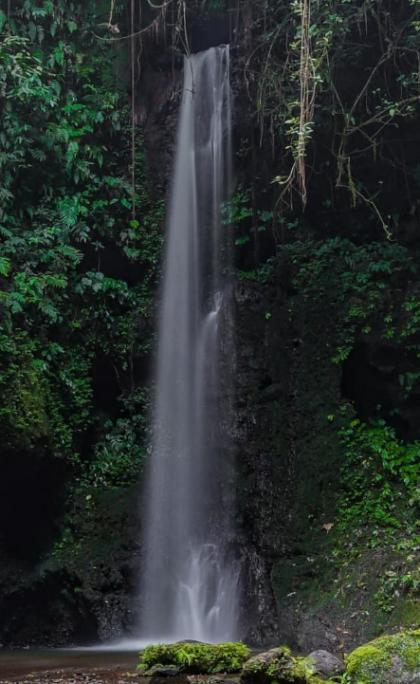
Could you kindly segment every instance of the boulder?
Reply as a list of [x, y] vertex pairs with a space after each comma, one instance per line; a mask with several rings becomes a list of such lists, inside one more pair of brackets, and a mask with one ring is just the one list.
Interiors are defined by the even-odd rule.
[[201, 674], [232, 673], [239, 672], [250, 654], [249, 648], [242, 643], [226, 643], [212, 644], [190, 641], [185, 641], [172, 644], [159, 644], [147, 646], [140, 654], [139, 671], [147, 676], [158, 676], [155, 668], [163, 669], [172, 668], [178, 668], [177, 674]]
[[347, 675], [351, 684], [420, 684], [420, 630], [403, 632], [393, 635], [386, 635], [376, 639], [356, 649], [347, 658]]
[[313, 667], [314, 673], [326, 678], [335, 677], [344, 673], [345, 667], [342, 660], [328, 651], [324, 650], [315, 650], [308, 657], [308, 661]]
[[165, 677], [178, 676], [182, 670], [182, 666], [170, 665], [165, 665], [157, 664], [145, 672], [145, 676], [150, 677]]
[[291, 654], [290, 650], [286, 647], [279, 647], [259, 654], [249, 659], [244, 665], [241, 676], [241, 684], [270, 684], [274, 681], [278, 684], [307, 684], [308, 680], [308, 675], [306, 671]]

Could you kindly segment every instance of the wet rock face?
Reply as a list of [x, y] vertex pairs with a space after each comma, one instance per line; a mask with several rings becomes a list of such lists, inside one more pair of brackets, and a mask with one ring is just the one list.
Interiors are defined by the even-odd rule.
[[[270, 577], [273, 556], [284, 552], [289, 501], [292, 491], [282, 484], [290, 481], [290, 462], [286, 449], [281, 449], [281, 442], [285, 443], [282, 431], [285, 424], [285, 416], [279, 403], [271, 404], [266, 401], [264, 391], [273, 384], [272, 373], [268, 359], [269, 345], [267, 339], [265, 313], [271, 305], [265, 298], [258, 286], [247, 286], [240, 284], [236, 290], [237, 362], [236, 385], [236, 407], [233, 439], [237, 455], [238, 477], [237, 505], [239, 509], [242, 540], [243, 565], [246, 569], [244, 576], [244, 601], [243, 608], [248, 629], [246, 638], [254, 644], [276, 643], [277, 619]], [[285, 399], [287, 393], [287, 370], [282, 379], [280, 391]], [[278, 412], [278, 421], [273, 422], [272, 408]], [[277, 436], [278, 444], [272, 448]]]
[[86, 588], [75, 594], [74, 587], [80, 583], [80, 577], [69, 577], [63, 572], [50, 574], [31, 585], [29, 579], [26, 586], [6, 597], [1, 601], [2, 620], [1, 639], [6, 645], [20, 648], [30, 646], [56, 647], [72, 645], [81, 645], [121, 638], [127, 633], [132, 606], [131, 598], [122, 590], [113, 594], [103, 594], [99, 591]]
[[138, 537], [139, 533], [138, 512], [138, 487], [134, 486], [130, 489], [112, 491], [96, 501], [91, 516], [87, 516], [83, 501], [73, 498], [74, 512], [73, 524], [77, 527], [79, 537], [76, 544], [70, 541], [57, 552], [46, 558], [42, 566], [17, 572], [12, 560], [2, 559], [0, 578], [0, 641], [7, 646], [61, 646], [89, 644], [122, 637], [130, 632], [136, 618], [136, 608], [132, 599], [139, 563]]
[[95, 640], [97, 632], [97, 623], [89, 605], [82, 596], [75, 596], [73, 591], [74, 579], [64, 572], [48, 573], [43, 579], [21, 576], [22, 584], [9, 585], [5, 588], [0, 604], [1, 616], [1, 640], [6, 647], [24, 647], [41, 645], [47, 647], [63, 646], [81, 641], [86, 643]]
[[139, 124], [143, 127], [145, 144], [147, 152], [147, 161], [152, 180], [151, 184], [157, 197], [165, 198], [171, 176], [175, 149], [176, 132], [179, 109], [182, 92], [182, 74], [183, 60], [182, 56], [174, 56], [163, 70], [153, 63], [148, 64], [145, 68], [139, 88], [141, 96], [139, 100], [137, 113]]
[[419, 423], [417, 378], [410, 391], [401, 386], [401, 375], [417, 377], [414, 372], [419, 363], [397, 342], [380, 340], [378, 332], [358, 337], [347, 360], [342, 365], [331, 362], [338, 334], [342, 325], [342, 304], [334, 304], [334, 298], [309, 296], [297, 279], [293, 288], [287, 263], [281, 263], [281, 253], [275, 270], [269, 279], [260, 282], [240, 281], [236, 289], [236, 333], [237, 337], [236, 416], [233, 439], [237, 449], [238, 524], [246, 572], [244, 610], [248, 626], [247, 637], [252, 644], [287, 643], [299, 652], [307, 653], [321, 649], [335, 653], [346, 651], [374, 636], [388, 624], [374, 601], [378, 579], [389, 561], [385, 551], [367, 549], [352, 569], [353, 575], [345, 583], [336, 570], [336, 582], [326, 583], [323, 576], [331, 577], [333, 536], [340, 490], [340, 474], [345, 456], [340, 437], [340, 422], [359, 414], [363, 421], [376, 417], [379, 403], [382, 417], [393, 426], [402, 439], [416, 440]]
[[127, 614], [129, 614], [129, 607], [131, 602], [127, 595], [122, 592], [120, 593], [108, 594], [104, 596], [97, 592], [91, 603], [91, 609], [96, 618], [97, 626], [97, 634], [100, 641], [105, 642], [118, 638], [123, 638], [126, 631], [127, 621]]
[[301, 566], [302, 581], [310, 577], [311, 569], [305, 538], [311, 516], [318, 514], [326, 491], [333, 489], [337, 462], [337, 442], [335, 434], [325, 424], [328, 403], [338, 401], [340, 396], [340, 371], [330, 363], [330, 350], [322, 341], [328, 337], [329, 322], [303, 303], [299, 319], [290, 316], [290, 291], [285, 264], [284, 270], [273, 278], [270, 284], [239, 283], [236, 292], [237, 361], [236, 384], [236, 417], [233, 440], [236, 447], [238, 478], [238, 505], [244, 564], [246, 568], [244, 610], [249, 628], [247, 634], [250, 643], [268, 645], [284, 641], [307, 651], [321, 647], [334, 648], [334, 644], [323, 638], [324, 625], [312, 620], [309, 635], [303, 638], [302, 629], [298, 627], [296, 611], [287, 607], [296, 585], [293, 577]]

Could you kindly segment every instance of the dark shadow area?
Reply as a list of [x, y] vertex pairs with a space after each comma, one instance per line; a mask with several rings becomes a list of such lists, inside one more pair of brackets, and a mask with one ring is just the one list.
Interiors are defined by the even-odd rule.
[[0, 545], [11, 555], [17, 559], [30, 562], [36, 562], [41, 554], [49, 548], [56, 535], [62, 511], [67, 470], [64, 461], [38, 453], [34, 450], [26, 452], [6, 452], [2, 454], [2, 467], [0, 483]]
[[141, 282], [146, 270], [136, 261], [131, 260], [126, 257], [121, 248], [116, 248], [114, 244], [108, 243], [104, 240], [104, 246], [99, 252], [91, 246], [88, 246], [85, 251], [82, 269], [83, 272], [88, 271], [98, 271], [104, 274], [105, 277], [123, 281], [131, 287]]
[[[0, 604], [3, 625], [6, 627], [2, 634], [2, 638], [6, 645], [10, 638], [10, 643], [23, 646], [35, 644], [42, 644], [46, 647], [73, 643], [86, 644], [93, 643], [97, 638], [97, 622], [84, 598], [75, 593], [71, 580], [66, 574], [57, 573], [48, 575], [34, 584], [29, 588], [14, 592]], [[28, 614], [28, 606], [30, 606], [30, 618]]]
[[95, 411], [100, 411], [112, 416], [118, 416], [121, 412], [121, 406], [119, 399], [122, 389], [118, 382], [117, 372], [120, 372], [116, 364], [114, 365], [112, 358], [105, 354], [98, 353], [95, 359], [92, 369], [93, 401], [95, 407]]
[[341, 389], [344, 396], [353, 402], [359, 416], [363, 420], [382, 418], [395, 429], [399, 437], [408, 441], [418, 439], [420, 435], [420, 388], [405, 386], [404, 380], [416, 366], [415, 361], [404, 355], [401, 349], [390, 345], [359, 343], [343, 364]]
[[343, 395], [354, 403], [360, 417], [366, 419], [378, 416], [389, 415], [394, 407], [395, 398], [393, 391], [395, 381], [396, 365], [399, 360], [392, 349], [382, 349], [382, 363], [373, 363], [369, 347], [364, 344], [358, 344], [343, 364], [342, 387]]
[[189, 32], [190, 48], [193, 53], [204, 51], [212, 47], [229, 44], [231, 40], [232, 27], [229, 15], [225, 13], [213, 13], [215, 14], [204, 16], [194, 16], [189, 26]]

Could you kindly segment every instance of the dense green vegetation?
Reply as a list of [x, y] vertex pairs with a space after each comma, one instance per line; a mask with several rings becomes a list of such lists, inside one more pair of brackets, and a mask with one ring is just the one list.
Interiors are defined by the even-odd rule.
[[141, 653], [139, 669], [146, 673], [154, 667], [158, 667], [170, 665], [177, 666], [182, 672], [204, 674], [219, 673], [223, 672], [228, 673], [240, 671], [244, 663], [250, 657], [250, 649], [242, 643], [223, 643], [215, 645], [196, 642], [180, 642], [172, 645], [154, 645], [146, 647]]
[[[152, 300], [161, 240], [162, 202], [151, 197], [140, 139], [136, 161], [136, 201], [140, 208], [134, 218], [131, 213], [132, 189], [130, 182], [130, 115], [126, 93], [118, 89], [112, 64], [116, 57], [111, 47], [93, 38], [91, 30], [102, 18], [98, 3], [26, 2], [14, 6], [9, 18], [1, 10], [0, 79], [2, 97], [1, 168], [1, 306], [0, 345], [1, 363], [0, 386], [1, 396], [0, 427], [6, 449], [45, 449], [56, 458], [65, 458], [83, 470], [83, 482], [105, 485], [129, 478], [130, 468], [138, 470], [144, 424], [140, 418], [148, 399], [141, 387], [134, 392], [137, 361], [150, 351]], [[119, 417], [106, 415], [95, 407], [95, 377], [104, 371], [112, 375], [119, 391]], [[94, 371], [100, 356], [102, 369]], [[95, 456], [92, 462], [92, 439]]]
[[[418, 526], [420, 446], [417, 419], [412, 407], [417, 406], [419, 349], [419, 333], [416, 312], [418, 297], [418, 257], [415, 251], [395, 242], [369, 242], [358, 245], [355, 240], [334, 238], [327, 240], [292, 241], [280, 248], [278, 256], [256, 271], [241, 275], [270, 288], [281, 270], [289, 271], [292, 288], [287, 301], [290, 326], [300, 338], [294, 391], [300, 395], [296, 409], [301, 419], [296, 429], [297, 450], [309, 479], [300, 486], [295, 512], [297, 522], [294, 533], [301, 535], [303, 547], [310, 558], [300, 557], [286, 569], [280, 562], [275, 580], [282, 602], [288, 594], [315, 610], [339, 614], [343, 622], [341, 630], [364, 629], [367, 624], [376, 634], [388, 625], [416, 625], [418, 621]], [[311, 477], [319, 477], [323, 493], [315, 503], [309, 482]], [[277, 314], [273, 310], [266, 326], [272, 326]], [[314, 354], [318, 354], [316, 369], [312, 366]], [[311, 439], [304, 438], [309, 424]], [[305, 578], [305, 568], [309, 577], [316, 576], [316, 581]]]

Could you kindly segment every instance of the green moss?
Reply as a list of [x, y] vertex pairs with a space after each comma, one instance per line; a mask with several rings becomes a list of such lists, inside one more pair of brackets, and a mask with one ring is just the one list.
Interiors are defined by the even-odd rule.
[[334, 683], [334, 680], [326, 680], [319, 674], [315, 674], [315, 668], [314, 663], [312, 659], [308, 657], [300, 658], [302, 657], [295, 657], [295, 666], [292, 671], [297, 681], [300, 681], [299, 676], [306, 684], [329, 684]]
[[406, 628], [414, 628], [420, 621], [420, 601], [417, 599], [410, 596], [401, 599], [399, 604], [392, 614], [392, 618], [395, 625]]
[[172, 645], [150, 645], [140, 655], [139, 669], [146, 674], [156, 665], [173, 665], [181, 667], [183, 671], [189, 673], [206, 674], [224, 672], [239, 672], [251, 653], [248, 647], [241, 643], [232, 643], [210, 644], [190, 642], [180, 642]]
[[376, 682], [378, 674], [392, 666], [392, 661], [390, 656], [379, 649], [375, 646], [371, 645], [367, 645], [358, 648], [350, 656], [348, 660], [348, 672], [352, 678], [356, 677], [356, 681], [363, 680], [369, 682]]
[[307, 681], [307, 674], [304, 667], [291, 656], [288, 654], [286, 649], [282, 649], [282, 654], [267, 668], [266, 675], [269, 680], [284, 684], [295, 683], [299, 684]]
[[314, 668], [312, 663], [306, 658], [299, 658], [293, 657], [288, 647], [283, 646], [251, 658], [244, 666], [241, 678], [242, 684], [318, 684], [325, 681], [314, 674]]
[[387, 674], [391, 668], [395, 668], [395, 662], [393, 658], [398, 657], [404, 669], [414, 671], [420, 668], [420, 629], [408, 632], [402, 632], [395, 635], [383, 636], [369, 643], [358, 648], [349, 655], [347, 662], [347, 672], [351, 682], [357, 684], [384, 684], [387, 680]]

